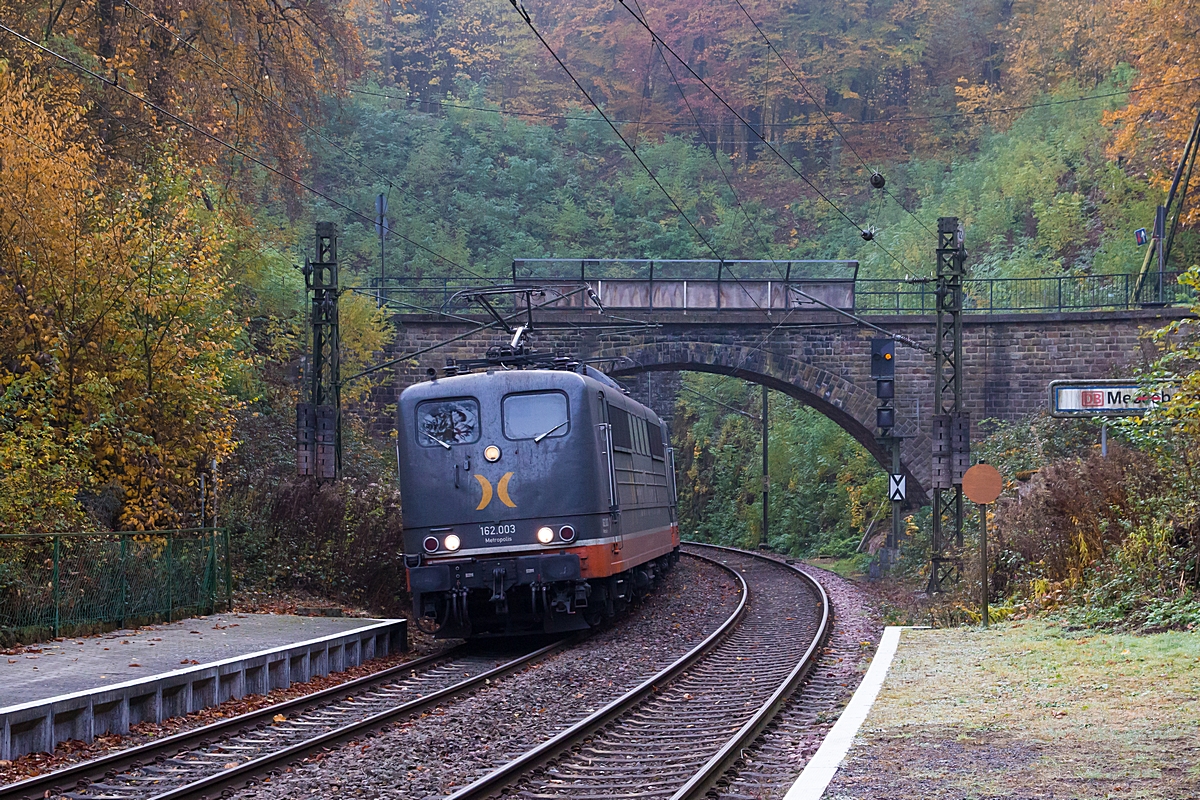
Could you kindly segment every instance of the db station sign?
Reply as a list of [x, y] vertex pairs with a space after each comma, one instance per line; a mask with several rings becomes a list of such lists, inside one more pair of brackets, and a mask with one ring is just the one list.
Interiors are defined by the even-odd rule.
[[1173, 390], [1172, 385], [1164, 384], [1150, 387], [1131, 380], [1059, 380], [1050, 383], [1050, 414], [1055, 417], [1088, 417], [1133, 416], [1139, 415], [1158, 405], [1169, 401]]

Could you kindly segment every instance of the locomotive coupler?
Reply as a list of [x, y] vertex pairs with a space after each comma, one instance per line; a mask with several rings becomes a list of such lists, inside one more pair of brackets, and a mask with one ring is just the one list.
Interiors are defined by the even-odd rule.
[[495, 606], [496, 614], [504, 614], [508, 613], [507, 599], [504, 587], [505, 580], [507, 573], [506, 569], [502, 567], [495, 567], [492, 572], [493, 583], [492, 588], [492, 595], [490, 600]]

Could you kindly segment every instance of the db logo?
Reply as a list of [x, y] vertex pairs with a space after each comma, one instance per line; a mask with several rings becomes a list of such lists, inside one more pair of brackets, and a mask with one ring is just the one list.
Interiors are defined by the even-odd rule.
[[1089, 390], [1082, 390], [1080, 394], [1081, 402], [1081, 406], [1085, 408], [1091, 408], [1102, 407], [1104, 404], [1104, 395], [1103, 391]]

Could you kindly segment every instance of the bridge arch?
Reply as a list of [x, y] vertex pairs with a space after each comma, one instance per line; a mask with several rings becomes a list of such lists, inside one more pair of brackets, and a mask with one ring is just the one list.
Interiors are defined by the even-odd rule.
[[[651, 372], [693, 371], [730, 376], [762, 385], [791, 397], [828, 417], [865, 447], [886, 471], [891, 472], [891, 454], [875, 439], [875, 410], [878, 404], [872, 387], [864, 388], [834, 373], [798, 358], [763, 348], [707, 342], [683, 342], [673, 341], [604, 349], [604, 357], [615, 359], [606, 371], [614, 378], [630, 377]], [[911, 504], [927, 502], [926, 486], [915, 471], [909, 468], [906, 448], [902, 448], [901, 468], [908, 477], [908, 499]]]

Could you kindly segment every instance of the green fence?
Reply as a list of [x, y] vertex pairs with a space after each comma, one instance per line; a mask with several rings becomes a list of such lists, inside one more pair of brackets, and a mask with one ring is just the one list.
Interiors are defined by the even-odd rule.
[[218, 606], [231, 607], [230, 549], [228, 532], [212, 528], [178, 530], [95, 533], [25, 534], [0, 535], [0, 639], [10, 641], [60, 634], [109, 623], [124, 626], [165, 619], [169, 621], [182, 615], [212, 613]]

